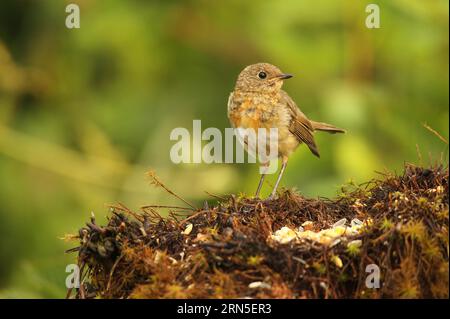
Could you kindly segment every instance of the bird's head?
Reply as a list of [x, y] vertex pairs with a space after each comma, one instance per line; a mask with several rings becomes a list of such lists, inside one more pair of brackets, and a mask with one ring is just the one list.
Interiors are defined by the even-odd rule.
[[235, 90], [244, 91], [251, 91], [265, 93], [271, 93], [276, 92], [280, 90], [283, 84], [283, 80], [288, 79], [292, 77], [292, 75], [283, 73], [280, 69], [275, 66], [268, 63], [259, 63], [250, 65], [243, 69], [239, 75], [236, 83]]

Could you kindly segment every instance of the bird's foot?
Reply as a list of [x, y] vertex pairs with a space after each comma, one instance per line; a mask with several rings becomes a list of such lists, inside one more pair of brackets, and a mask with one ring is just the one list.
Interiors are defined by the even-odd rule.
[[262, 201], [263, 203], [267, 203], [271, 202], [276, 199], [276, 194], [271, 194], [270, 196], [263, 200]]

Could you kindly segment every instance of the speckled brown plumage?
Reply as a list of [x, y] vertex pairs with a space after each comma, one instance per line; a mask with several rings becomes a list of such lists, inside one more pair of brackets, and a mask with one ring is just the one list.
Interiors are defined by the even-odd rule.
[[[293, 76], [284, 73], [276, 66], [266, 63], [258, 63], [246, 67], [239, 75], [234, 90], [230, 95], [228, 103], [228, 116], [233, 127], [246, 129], [273, 128], [278, 128], [278, 156], [283, 160], [283, 166], [271, 197], [275, 195], [276, 189], [289, 157], [301, 143], [306, 144], [312, 153], [319, 157], [319, 152], [313, 135], [316, 130], [332, 133], [341, 133], [345, 131], [329, 124], [309, 120], [292, 99], [282, 88], [283, 81]], [[257, 191], [257, 196], [261, 187], [262, 180]]]

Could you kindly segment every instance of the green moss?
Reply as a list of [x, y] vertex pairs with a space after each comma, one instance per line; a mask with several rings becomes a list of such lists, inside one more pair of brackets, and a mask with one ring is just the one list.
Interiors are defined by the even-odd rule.
[[[334, 200], [306, 198], [291, 190], [282, 190], [277, 200], [263, 201], [243, 196], [226, 198], [213, 207], [193, 210], [188, 222], [172, 214], [165, 219], [155, 211], [133, 212], [123, 206], [114, 206], [107, 225], [98, 227], [93, 219], [79, 232], [80, 246], [72, 250], [78, 252], [78, 261], [87, 277], [86, 283], [75, 293], [75, 297], [128, 298], [286, 298], [306, 297], [313, 298], [332, 297], [343, 298], [448, 298], [448, 168], [423, 168], [407, 165], [402, 175], [385, 175], [360, 187], [353, 184], [343, 188], [343, 194]], [[297, 228], [307, 221], [312, 221], [315, 230], [327, 228], [343, 218], [370, 221], [362, 232], [329, 246], [306, 240], [280, 244], [270, 239], [270, 235], [284, 226]], [[368, 274], [365, 267], [370, 264], [378, 265], [380, 272], [382, 289], [368, 289], [363, 283]], [[185, 232], [187, 223], [193, 224], [192, 231]], [[253, 285], [257, 288], [249, 288], [250, 283], [261, 282]]]

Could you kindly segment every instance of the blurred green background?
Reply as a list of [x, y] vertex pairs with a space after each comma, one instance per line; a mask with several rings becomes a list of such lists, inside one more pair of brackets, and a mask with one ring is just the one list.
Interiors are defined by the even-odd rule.
[[[376, 1], [381, 10], [381, 29], [367, 29], [365, 25], [367, 1], [322, 0], [310, 1], [188, 1], [12, 0], [1, 0], [0, 8], [0, 298], [59, 297], [65, 296], [65, 266], [75, 261], [75, 255], [65, 255], [64, 250], [75, 246], [59, 239], [67, 233], [76, 233], [93, 212], [103, 222], [108, 211], [104, 204], [122, 202], [134, 210], [145, 204], [182, 204], [168, 197], [162, 190], [151, 188], [143, 176], [151, 167], [172, 190], [199, 205], [209, 197], [204, 191], [219, 194], [246, 192], [253, 195], [259, 176], [255, 164], [173, 164], [169, 157], [169, 132], [176, 127], [192, 128], [192, 119], [201, 119], [204, 127], [229, 127], [226, 111], [227, 100], [239, 72], [244, 66], [257, 62], [270, 62], [295, 75], [284, 87], [308, 116], [316, 120], [329, 122], [349, 130], [347, 135], [316, 134], [322, 157], [319, 161], [303, 146], [292, 156], [282, 185], [297, 188], [306, 196], [335, 196], [341, 185], [351, 180], [363, 182], [376, 175], [375, 171], [401, 171], [404, 161], [426, 164], [441, 157], [448, 163], [448, 147], [421, 125], [425, 122], [447, 138], [449, 129], [448, 1]], [[65, 6], [73, 1], [81, 8], [81, 29], [65, 28]], [[266, 184], [264, 196], [271, 188]]]

